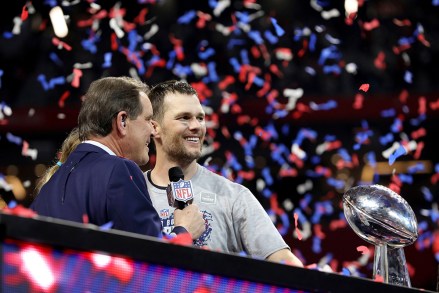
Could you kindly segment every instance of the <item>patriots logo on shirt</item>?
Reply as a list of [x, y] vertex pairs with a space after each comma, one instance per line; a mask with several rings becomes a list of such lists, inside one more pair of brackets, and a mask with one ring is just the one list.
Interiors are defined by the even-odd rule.
[[202, 210], [203, 216], [203, 218], [205, 222], [205, 228], [206, 228], [204, 232], [198, 239], [194, 240], [194, 245], [200, 247], [207, 245], [208, 242], [211, 238], [212, 228], [210, 223], [213, 219], [212, 214], [204, 210], [203, 212]]
[[[193, 242], [195, 246], [201, 247], [206, 245], [211, 238], [212, 228], [211, 223], [213, 220], [212, 214], [204, 210], [200, 212], [202, 212], [205, 225], [205, 230], [203, 234], [197, 239]], [[171, 233], [174, 226], [174, 214], [170, 213], [169, 209], [163, 209], [159, 212], [162, 224], [162, 232], [168, 235]]]

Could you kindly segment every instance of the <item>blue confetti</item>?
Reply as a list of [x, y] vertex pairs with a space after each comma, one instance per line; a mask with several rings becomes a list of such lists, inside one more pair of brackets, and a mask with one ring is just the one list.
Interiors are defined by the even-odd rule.
[[314, 236], [313, 238], [312, 245], [312, 251], [317, 254], [321, 253], [322, 249], [321, 248], [321, 239], [317, 237]]
[[241, 65], [240, 65], [238, 60], [234, 57], [229, 59], [229, 63], [231, 64], [234, 69], [235, 74], [236, 73], [239, 73], [241, 68]]
[[416, 173], [422, 171], [426, 170], [425, 169], [425, 167], [423, 163], [419, 162], [414, 165], [410, 166], [407, 168], [407, 172], [411, 174]]
[[177, 23], [183, 24], [187, 24], [193, 20], [196, 16], [196, 12], [195, 10], [191, 10], [185, 13], [185, 14], [181, 16], [177, 19]]
[[234, 48], [236, 46], [243, 45], [247, 42], [245, 40], [232, 38], [230, 39], [229, 40], [227, 45], [227, 49], [230, 50]]
[[381, 112], [381, 117], [387, 118], [388, 117], [394, 117], [396, 114], [396, 110], [393, 108], [385, 110], [383, 110]]
[[413, 75], [410, 71], [406, 71], [404, 75], [404, 79], [407, 83], [411, 84], [413, 81]]
[[338, 48], [334, 46], [330, 46], [328, 47], [321, 50], [323, 51], [321, 51], [318, 63], [320, 65], [322, 65], [326, 63], [327, 59], [333, 59], [337, 60], [341, 58], [341, 53], [339, 53]]
[[410, 124], [413, 126], [419, 126], [422, 122], [426, 120], [426, 115], [424, 114], [419, 115], [417, 118], [414, 118], [410, 119]]
[[274, 35], [270, 32], [272, 31], [266, 30], [264, 33], [264, 37], [267, 39], [270, 44], [276, 44], [278, 42], [278, 38]]
[[279, 36], [279, 37], [283, 35], [284, 35], [285, 32], [283, 28], [279, 26], [276, 19], [272, 18], [271, 17], [271, 21], [275, 29], [277, 36]]
[[17, 145], [21, 145], [23, 141], [21, 138], [10, 133], [8, 133], [7, 132], [6, 137], [8, 141]]
[[314, 52], [316, 47], [317, 37], [313, 32], [310, 36], [309, 44], [309, 48], [311, 52]]
[[8, 208], [11, 209], [15, 208], [18, 204], [17, 203], [15, 200], [11, 200], [8, 204]]
[[376, 166], [376, 160], [375, 153], [373, 152], [368, 152], [366, 156], [367, 159], [367, 163], [373, 168], [377, 167]]
[[314, 110], [318, 111], [319, 110], [330, 110], [336, 108], [338, 104], [335, 100], [330, 100], [326, 102], [321, 104], [317, 104], [313, 102], [310, 103], [310, 107]]
[[399, 148], [394, 151], [389, 157], [389, 165], [392, 165], [396, 160], [399, 157], [406, 154], [407, 152], [404, 146], [400, 145]]
[[58, 56], [55, 52], [51, 52], [49, 55], [49, 57], [56, 65], [61, 66], [63, 65], [62, 59], [61, 61]]
[[270, 169], [268, 167], [264, 167], [266, 168], [263, 168], [261, 173], [264, 179], [266, 184], [268, 185], [272, 185], [274, 181], [273, 178], [270, 173]]
[[401, 182], [409, 184], [412, 184], [413, 182], [413, 176], [405, 174], [399, 174], [399, 179], [400, 177]]
[[[172, 70], [176, 57], [176, 52], [174, 51], [170, 51], [168, 57], [169, 55], [169, 58], [166, 64], [166, 68], [169, 70]], [[152, 60], [146, 64], [152, 64], [154, 59], [154, 62], [159, 60], [161, 58], [158, 56], [152, 56], [154, 57], [150, 59]]]
[[102, 68], [107, 68], [111, 67], [112, 63], [111, 64], [112, 56], [112, 52], [108, 52], [104, 54], [104, 63], [102, 64]]
[[100, 226], [99, 228], [104, 231], [106, 231], [112, 228], [113, 224], [113, 222], [111, 221], [105, 224]]
[[390, 142], [394, 141], [394, 137], [392, 133], [389, 133], [385, 135], [380, 137], [379, 140], [379, 141], [381, 145], [385, 145], [389, 143]]
[[250, 21], [250, 14], [247, 12], [243, 12], [237, 11], [235, 14], [239, 21], [245, 24], [249, 23]]
[[433, 194], [431, 192], [428, 187], [423, 186], [421, 189], [422, 192], [424, 196], [424, 199], [428, 202], [432, 202], [433, 198]]
[[339, 74], [341, 73], [341, 69], [339, 65], [335, 64], [333, 65], [327, 65], [323, 67], [323, 72], [326, 74], [330, 73]]
[[343, 180], [339, 180], [332, 178], [328, 178], [327, 181], [328, 185], [332, 186], [337, 189], [342, 189], [345, 185], [345, 181]]
[[209, 48], [207, 49], [199, 52], [198, 55], [201, 58], [199, 59], [205, 60], [214, 55], [215, 55], [216, 52], [215, 51], [213, 48]]
[[56, 85], [61, 85], [65, 84], [66, 81], [64, 76], [60, 76], [58, 77], [52, 78], [49, 82], [49, 89], [53, 89], [55, 86]]
[[248, 35], [256, 44], [260, 45], [264, 43], [263, 39], [260, 32], [258, 31], [250, 31], [249, 30]]
[[391, 128], [392, 132], [397, 133], [399, 133], [401, 131], [402, 127], [402, 123], [401, 119], [397, 118], [396, 117], [392, 125], [391, 124]]
[[250, 60], [248, 55], [248, 51], [246, 49], [242, 49], [240, 52], [241, 62], [241, 64], [250, 64]]
[[316, 75], [316, 72], [314, 68], [307, 66], [305, 68], [305, 72], [306, 72], [311, 75], [314, 76]]

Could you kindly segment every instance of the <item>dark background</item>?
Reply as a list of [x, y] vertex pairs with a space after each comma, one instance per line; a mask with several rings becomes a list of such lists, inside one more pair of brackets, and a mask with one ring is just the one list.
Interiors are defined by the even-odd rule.
[[[357, 15], [348, 23], [342, 1], [233, 1], [217, 16], [213, 11], [222, 1], [125, 1], [120, 3], [124, 36], [118, 39], [108, 23], [115, 15], [116, 1], [93, 1], [99, 6], [93, 10], [89, 1], [64, 1], [62, 7], [68, 18], [69, 35], [61, 40], [72, 49], [59, 48], [53, 41], [54, 35], [48, 15], [49, 9], [61, 1], [33, 1], [32, 6], [18, 0], [1, 9], [0, 68], [0, 195], [7, 200], [13, 198], [27, 206], [30, 202], [36, 182], [47, 167], [56, 161], [56, 153], [66, 135], [75, 125], [82, 97], [92, 80], [105, 76], [131, 75], [151, 85], [169, 79], [185, 79], [199, 91], [210, 120], [205, 154], [200, 163], [250, 188], [268, 211], [293, 250], [306, 264], [329, 263], [335, 272], [370, 277], [373, 257], [362, 256], [356, 248], [363, 244], [373, 250], [373, 246], [360, 239], [345, 222], [341, 200], [344, 192], [352, 186], [374, 183], [390, 186], [393, 181], [415, 212], [419, 227], [419, 239], [405, 250], [413, 287], [435, 290], [439, 259], [438, 214], [438, 154], [437, 131], [439, 107], [439, 37], [439, 9], [437, 1], [361, 1]], [[382, 153], [396, 143], [405, 145], [410, 142], [418, 146], [391, 164]], [[294, 108], [286, 108], [288, 101], [284, 89], [304, 90]], [[71, 75], [79, 63], [82, 70], [79, 88], [71, 85]], [[13, 34], [14, 20], [22, 16], [23, 6], [30, 14], [21, 24], [19, 33]], [[299, 161], [292, 154], [292, 146], [296, 141], [306, 156]], [[277, 53], [281, 48], [289, 50], [293, 57], [288, 61], [278, 59]], [[175, 38], [185, 54], [181, 59], [173, 58]], [[302, 240], [296, 239], [294, 213], [299, 215], [298, 227], [305, 236]], [[208, 68], [205, 75], [196, 75], [193, 69], [194, 64]], [[334, 148], [321, 152], [322, 144], [335, 141]], [[229, 108], [222, 106], [230, 95], [235, 98]], [[322, 16], [338, 10], [338, 16], [326, 19]], [[229, 27], [229, 34], [222, 34], [217, 27]], [[159, 29], [152, 37], [145, 37], [155, 26]], [[284, 30], [277, 35], [273, 20]], [[362, 84], [370, 84], [369, 91], [359, 90]], [[252, 82], [247, 70], [254, 73], [257, 81]], [[150, 164], [141, 168], [149, 169], [155, 160], [152, 153]], [[358, 138], [362, 133], [368, 138], [359, 143]], [[103, 65], [110, 53], [111, 65]], [[368, 29], [368, 23], [379, 23], [372, 29]], [[409, 168], [422, 163], [423, 169]], [[192, 13], [185, 23], [180, 20]], [[309, 186], [305, 192], [300, 189], [303, 185]], [[291, 170], [287, 177], [282, 170]], [[374, 165], [371, 156], [380, 164]], [[231, 79], [226, 87], [222, 83]]]

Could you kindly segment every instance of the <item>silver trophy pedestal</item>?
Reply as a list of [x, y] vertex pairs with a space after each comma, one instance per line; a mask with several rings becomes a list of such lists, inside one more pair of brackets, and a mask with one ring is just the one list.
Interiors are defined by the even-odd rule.
[[383, 282], [386, 283], [404, 286], [411, 287], [411, 283], [406, 264], [405, 254], [403, 248], [392, 248], [385, 245], [375, 245], [374, 261], [373, 270], [373, 279], [376, 280], [380, 277], [382, 277]]
[[381, 276], [384, 283], [394, 284], [411, 287], [411, 284], [407, 268], [403, 247], [412, 244], [418, 238], [416, 217], [413, 211], [406, 201], [399, 195], [388, 188], [380, 185], [368, 185], [352, 187], [343, 196], [343, 206], [345, 216], [349, 224], [356, 234], [366, 241], [375, 245], [373, 272], [373, 279], [377, 279]]

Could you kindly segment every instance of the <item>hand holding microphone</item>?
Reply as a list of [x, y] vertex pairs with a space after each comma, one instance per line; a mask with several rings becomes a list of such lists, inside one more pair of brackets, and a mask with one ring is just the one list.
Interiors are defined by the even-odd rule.
[[184, 227], [191, 235], [193, 239], [198, 239], [205, 230], [205, 222], [201, 212], [196, 204], [192, 204], [194, 195], [193, 196], [192, 184], [190, 180], [184, 180], [184, 175], [182, 170], [179, 166], [170, 168], [168, 172], [170, 183], [167, 188], [167, 196], [169, 205], [176, 208], [174, 212], [174, 223], [175, 227]]

